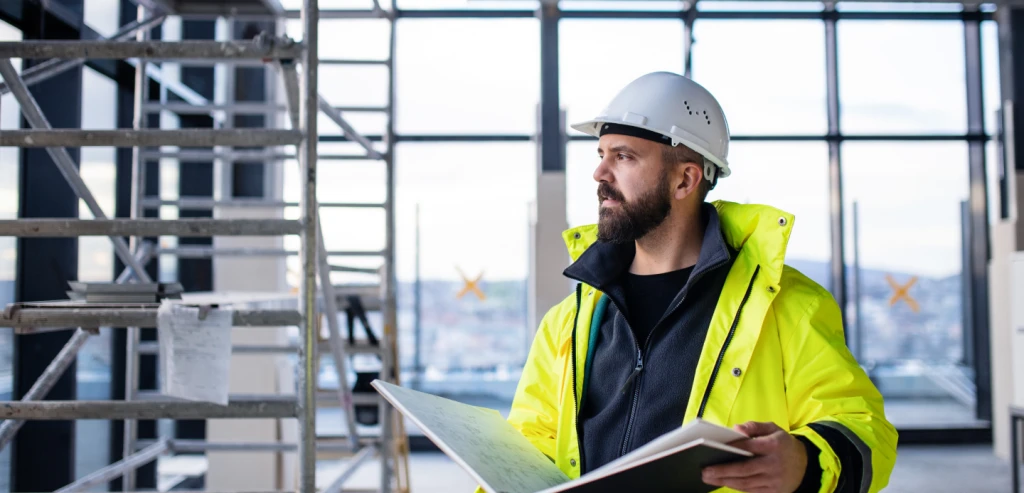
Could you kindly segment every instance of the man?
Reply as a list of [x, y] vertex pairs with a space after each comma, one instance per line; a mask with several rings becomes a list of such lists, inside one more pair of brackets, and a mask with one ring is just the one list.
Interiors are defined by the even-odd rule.
[[703, 479], [709, 485], [750, 492], [834, 491], [871, 492], [883, 489], [895, 464], [897, 432], [885, 418], [881, 396], [846, 348], [839, 307], [827, 291], [783, 262], [794, 216], [767, 206], [704, 201], [709, 190], [730, 172], [727, 160], [729, 133], [725, 115], [714, 97], [700, 85], [680, 75], [662, 72], [644, 75], [623, 88], [599, 117], [572, 127], [600, 138], [594, 179], [598, 182], [600, 224], [569, 230], [564, 234], [573, 262], [563, 273], [578, 282], [575, 292], [545, 315], [531, 348], [508, 420], [571, 478], [591, 471], [696, 418], [734, 427], [750, 437], [736, 445], [755, 454], [750, 460], [705, 468]]

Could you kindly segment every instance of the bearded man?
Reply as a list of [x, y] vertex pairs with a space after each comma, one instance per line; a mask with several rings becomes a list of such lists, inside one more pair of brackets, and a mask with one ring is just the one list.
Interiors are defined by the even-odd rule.
[[572, 127], [599, 138], [594, 176], [599, 203], [599, 224], [570, 229], [564, 235], [573, 262], [563, 273], [578, 283], [574, 293], [547, 312], [534, 339], [508, 420], [572, 479], [595, 469], [696, 418], [735, 428], [750, 438], [734, 444], [755, 454], [744, 461], [705, 468], [702, 480], [708, 485], [745, 492], [876, 492], [886, 486], [895, 463], [897, 434], [885, 416], [882, 397], [846, 347], [839, 307], [828, 291], [783, 262], [794, 216], [770, 206], [705, 201], [718, 179], [731, 175], [727, 159], [729, 132], [723, 109], [705, 88], [681, 75], [657, 71], [627, 84], [598, 117]]

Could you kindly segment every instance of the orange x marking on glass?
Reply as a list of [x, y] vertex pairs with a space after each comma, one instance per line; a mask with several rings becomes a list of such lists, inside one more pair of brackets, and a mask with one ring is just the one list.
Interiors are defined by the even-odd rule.
[[917, 282], [918, 278], [914, 275], [906, 284], [901, 285], [894, 280], [891, 275], [886, 274], [886, 279], [895, 292], [889, 301], [891, 307], [893, 306], [901, 300], [902, 300], [916, 313], [920, 311], [919, 305], [909, 294], [909, 289]]
[[461, 269], [457, 268], [457, 269], [465, 284], [463, 288], [456, 296], [460, 299], [470, 292], [474, 292], [480, 300], [485, 300], [486, 296], [479, 287], [478, 284], [483, 275], [483, 271], [473, 280], [468, 279]]

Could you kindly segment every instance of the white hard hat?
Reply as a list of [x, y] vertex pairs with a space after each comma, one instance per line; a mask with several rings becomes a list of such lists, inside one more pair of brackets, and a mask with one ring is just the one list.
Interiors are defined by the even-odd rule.
[[[672, 146], [681, 144], [693, 149], [719, 168], [717, 178], [731, 175], [727, 159], [730, 135], [724, 111], [712, 94], [699, 84], [684, 76], [669, 72], [654, 72], [639, 77], [623, 88], [597, 117], [588, 121], [571, 125], [574, 129], [599, 138], [604, 124], [616, 124], [643, 129], [665, 136]], [[710, 166], [705, 163], [705, 175], [712, 181]]]

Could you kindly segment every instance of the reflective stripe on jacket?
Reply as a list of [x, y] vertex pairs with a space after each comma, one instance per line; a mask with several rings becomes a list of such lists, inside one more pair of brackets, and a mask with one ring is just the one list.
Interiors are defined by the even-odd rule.
[[[822, 491], [877, 492], [887, 485], [896, 457], [897, 432], [885, 417], [882, 397], [846, 347], [839, 307], [829, 292], [783, 262], [794, 218], [790, 214], [768, 206], [715, 202], [726, 243], [739, 252], [726, 280], [705, 339], [686, 407], [683, 424], [697, 417], [728, 427], [748, 421], [770, 421], [794, 434], [805, 436], [819, 448]], [[576, 417], [582, 391], [593, 311], [602, 294], [591, 286], [580, 284], [575, 292], [546, 313], [533, 342], [512, 405], [508, 421], [571, 478], [579, 477], [580, 456]], [[595, 224], [565, 231], [564, 237], [574, 262], [597, 238]], [[841, 458], [836, 450], [855, 450], [854, 457]]]

